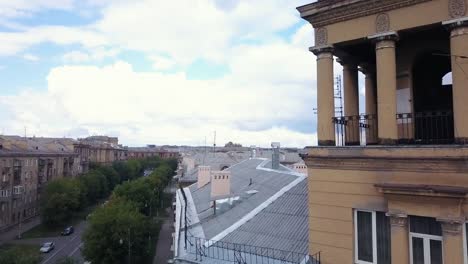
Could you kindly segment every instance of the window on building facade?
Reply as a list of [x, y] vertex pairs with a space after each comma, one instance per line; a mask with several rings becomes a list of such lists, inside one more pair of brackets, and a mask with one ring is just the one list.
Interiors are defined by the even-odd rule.
[[391, 264], [391, 251], [390, 228], [390, 223], [388, 218], [383, 212], [367, 211], [355, 210], [354, 215], [355, 237], [355, 262], [358, 264]]
[[443, 264], [442, 239], [442, 231], [441, 224], [434, 218], [427, 217], [411, 216], [410, 219], [410, 258], [412, 264]]

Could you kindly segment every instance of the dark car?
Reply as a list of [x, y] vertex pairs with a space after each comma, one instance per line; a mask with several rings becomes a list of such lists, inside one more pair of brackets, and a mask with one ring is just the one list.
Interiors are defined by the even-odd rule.
[[67, 236], [73, 233], [74, 232], [74, 228], [71, 226], [66, 228], [65, 228], [63, 232], [60, 234], [63, 236]]

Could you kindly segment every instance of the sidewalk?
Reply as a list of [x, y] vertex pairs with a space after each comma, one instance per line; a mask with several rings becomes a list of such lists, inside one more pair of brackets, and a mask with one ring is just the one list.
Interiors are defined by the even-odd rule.
[[169, 207], [165, 209], [168, 211], [169, 217], [163, 223], [160, 230], [156, 250], [156, 254], [152, 264], [166, 264], [169, 259], [172, 259], [173, 253], [171, 250], [172, 241], [173, 225], [173, 214], [172, 209], [173, 208]]
[[[18, 235], [18, 225], [16, 225], [9, 230], [0, 234], [0, 245], [7, 243], [15, 239]], [[28, 230], [40, 224], [40, 218], [41, 217], [37, 216], [33, 218], [26, 221], [21, 224], [21, 232], [23, 233]]]

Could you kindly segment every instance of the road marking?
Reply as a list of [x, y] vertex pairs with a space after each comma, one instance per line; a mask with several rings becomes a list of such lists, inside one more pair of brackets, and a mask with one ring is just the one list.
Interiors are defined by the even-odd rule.
[[[55, 256], [68, 245], [66, 244], [63, 246], [48, 258], [42, 262], [44, 264], [48, 262], [50, 260]], [[80, 236], [77, 235], [70, 240], [67, 242], [72, 242], [74, 240], [78, 237]]]
[[81, 248], [80, 247], [84, 244], [82, 243], [80, 243], [77, 248], [76, 248], [67, 256], [70, 257], [73, 255], [74, 255], [74, 252], [75, 254], [77, 250]]

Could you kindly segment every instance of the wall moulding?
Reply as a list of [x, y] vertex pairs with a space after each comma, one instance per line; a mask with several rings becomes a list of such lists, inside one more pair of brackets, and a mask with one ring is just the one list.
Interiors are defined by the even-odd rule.
[[331, 24], [352, 19], [381, 13], [425, 2], [433, 1], [431, 0], [395, 0], [367, 1], [363, 0], [357, 1], [346, 0], [344, 1], [334, 1], [338, 3], [328, 6], [323, 4], [323, 2], [319, 2], [298, 8], [299, 11], [302, 17], [307, 20], [315, 27], [322, 27]]

